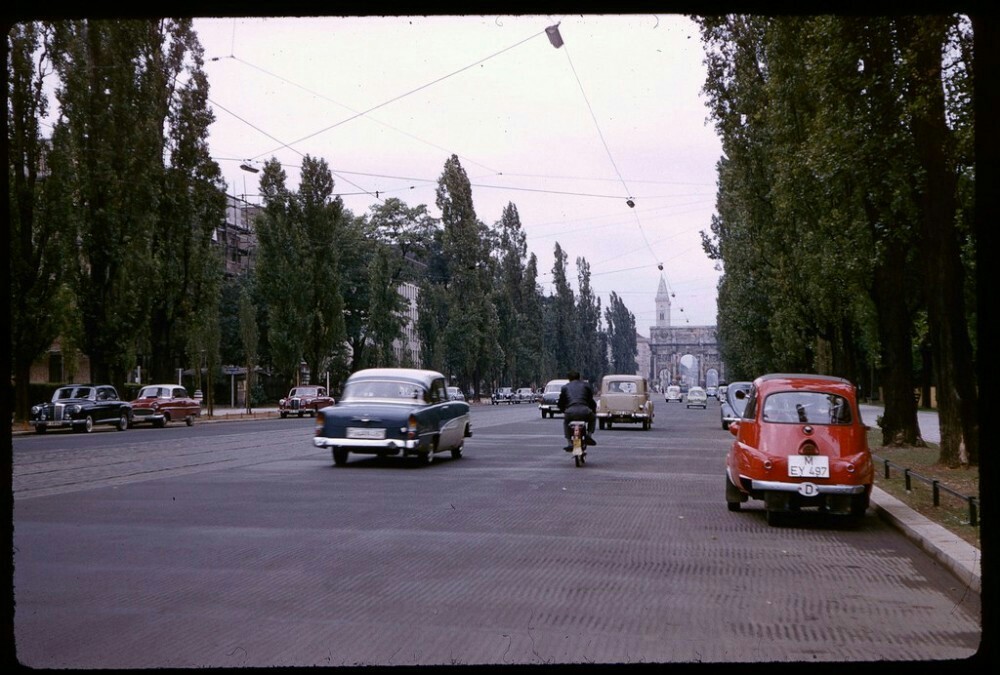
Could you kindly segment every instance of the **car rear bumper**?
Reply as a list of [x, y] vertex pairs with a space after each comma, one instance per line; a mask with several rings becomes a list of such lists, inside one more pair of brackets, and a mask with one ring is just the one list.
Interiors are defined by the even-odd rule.
[[421, 445], [420, 439], [381, 439], [377, 440], [332, 438], [317, 436], [313, 438], [313, 445], [320, 448], [340, 448], [358, 453], [373, 454], [393, 454], [400, 451], [411, 451], [419, 449]]
[[748, 484], [753, 491], [762, 491], [791, 492], [800, 493], [805, 485], [809, 485], [811, 490], [816, 494], [846, 495], [861, 494], [867, 490], [868, 486], [861, 484], [856, 485], [836, 484], [824, 484], [803, 482], [766, 481], [750, 479], [746, 477], [741, 477], [744, 484]]
[[653, 416], [644, 412], [622, 412], [615, 411], [611, 412], [596, 412], [596, 418], [614, 421], [616, 422], [639, 421], [649, 419]]

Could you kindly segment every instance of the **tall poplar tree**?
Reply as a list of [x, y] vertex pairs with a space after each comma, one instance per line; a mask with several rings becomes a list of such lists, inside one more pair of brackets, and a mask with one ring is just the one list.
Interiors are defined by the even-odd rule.
[[191, 45], [190, 20], [151, 19], [118, 21], [78, 20], [55, 23], [52, 45], [53, 62], [59, 78], [55, 93], [61, 110], [53, 134], [53, 144], [68, 157], [65, 198], [71, 202], [68, 225], [76, 230], [80, 242], [75, 283], [83, 327], [83, 347], [90, 358], [92, 379], [121, 386], [136, 358], [134, 336], [142, 333], [148, 311], [146, 287], [141, 283], [153, 268], [152, 237], [159, 224], [164, 188], [166, 132], [175, 83], [189, 65], [186, 59]]
[[[590, 266], [584, 257], [577, 257], [576, 262], [578, 273], [578, 293], [576, 307], [576, 320], [579, 367], [582, 377], [596, 383], [600, 381], [607, 370], [607, 349], [606, 336], [601, 329], [601, 301], [594, 294], [590, 284]], [[635, 368], [626, 372], [630, 374], [635, 372]]]
[[64, 336], [63, 348], [70, 346], [72, 318], [75, 311], [72, 290], [67, 284], [67, 267], [75, 242], [72, 230], [65, 229], [65, 212], [60, 212], [58, 207], [69, 208], [65, 201], [51, 198], [62, 193], [66, 171], [53, 172], [53, 163], [60, 165], [63, 160], [52, 152], [41, 136], [40, 123], [47, 113], [48, 101], [42, 86], [49, 67], [44, 42], [47, 29], [42, 23], [15, 24], [8, 33], [7, 119], [10, 265], [9, 272], [9, 315], [11, 372], [15, 390], [15, 413], [19, 419], [27, 419], [31, 402], [28, 388], [32, 363], [45, 353], [60, 334]]
[[443, 254], [447, 262], [450, 277], [447, 286], [448, 319], [443, 328], [442, 341], [445, 347], [444, 361], [450, 372], [445, 375], [456, 375], [464, 381], [478, 383], [496, 360], [498, 345], [494, 328], [497, 322], [495, 307], [486, 300], [490, 276], [487, 228], [476, 217], [469, 180], [457, 157], [453, 154], [446, 162], [436, 190], [436, 203], [441, 212]]

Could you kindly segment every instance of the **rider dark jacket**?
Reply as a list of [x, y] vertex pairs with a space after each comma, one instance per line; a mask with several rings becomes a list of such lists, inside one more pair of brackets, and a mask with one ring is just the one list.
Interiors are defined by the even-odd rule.
[[564, 413], [584, 415], [595, 412], [597, 407], [592, 386], [587, 381], [580, 379], [575, 379], [570, 381], [561, 388], [558, 404], [559, 410]]

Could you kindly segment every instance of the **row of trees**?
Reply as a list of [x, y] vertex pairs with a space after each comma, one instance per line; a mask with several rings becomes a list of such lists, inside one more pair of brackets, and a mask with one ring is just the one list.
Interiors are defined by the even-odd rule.
[[697, 18], [707, 55], [706, 95], [723, 144], [716, 218], [703, 236], [706, 253], [725, 264], [717, 301], [722, 356], [731, 377], [751, 377], [762, 372], [808, 370], [838, 374], [860, 382], [870, 370], [878, 371], [886, 406], [881, 422], [885, 443], [920, 443], [914, 394], [917, 365], [934, 375], [942, 434], [941, 461], [952, 465], [978, 462], [974, 332], [975, 316], [973, 205], [974, 186], [973, 25], [958, 16], [731, 16]]
[[[292, 384], [303, 360], [315, 378], [329, 372], [335, 384], [358, 367], [402, 365], [438, 368], [478, 394], [480, 385], [535, 385], [575, 367], [594, 380], [608, 370], [609, 339], [616, 369], [634, 373], [636, 349], [634, 318], [614, 294], [602, 328], [601, 301], [591, 291], [589, 263], [578, 257], [576, 294], [567, 279], [567, 253], [556, 243], [552, 270], [556, 292], [545, 296], [539, 287], [536, 257], [528, 253], [516, 205], [510, 203], [492, 227], [476, 217], [469, 181], [456, 155], [446, 160], [435, 197], [441, 218], [396, 199], [383, 200], [359, 217], [344, 208], [325, 160], [304, 155], [298, 188], [290, 189], [280, 163], [269, 160], [261, 173], [262, 212], [255, 222], [259, 245], [253, 273], [226, 279], [221, 253], [211, 240], [225, 216], [225, 185], [205, 141], [212, 120], [201, 47], [188, 19], [19, 23], [8, 34], [8, 119], [11, 246], [11, 368], [18, 416], [27, 415], [30, 367], [58, 339], [65, 355], [80, 350], [90, 357], [92, 379], [121, 386], [138, 363], [146, 364], [145, 379], [172, 380], [178, 366], [216, 374], [222, 364], [261, 366]], [[405, 326], [405, 305], [396, 288], [405, 281], [419, 287], [419, 358], [398, 363], [393, 346]], [[52, 90], [58, 108], [50, 135], [42, 134]], [[197, 382], [210, 398], [213, 382]]]

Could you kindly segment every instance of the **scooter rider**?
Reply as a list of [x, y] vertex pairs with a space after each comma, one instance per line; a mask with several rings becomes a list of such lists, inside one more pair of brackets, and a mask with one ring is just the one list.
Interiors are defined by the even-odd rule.
[[595, 411], [597, 407], [592, 386], [586, 381], [580, 379], [580, 373], [575, 370], [570, 370], [567, 375], [569, 382], [562, 386], [557, 406], [564, 416], [564, 435], [567, 440], [566, 451], [572, 451], [572, 433], [569, 422], [576, 421], [587, 421], [587, 434], [586, 441], [587, 445], [597, 445], [593, 437], [596, 421]]

